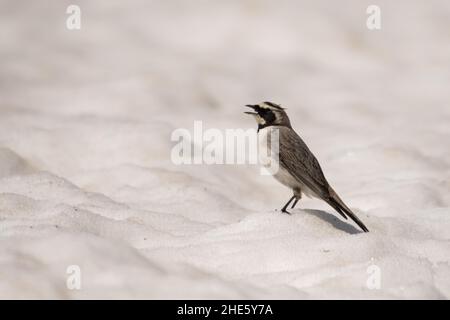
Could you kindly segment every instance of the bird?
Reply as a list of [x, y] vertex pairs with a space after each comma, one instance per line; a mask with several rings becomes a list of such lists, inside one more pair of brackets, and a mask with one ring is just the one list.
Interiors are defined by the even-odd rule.
[[[313, 197], [323, 200], [345, 219], [349, 217], [365, 232], [370, 232], [363, 223], [341, 199], [328, 182], [317, 159], [305, 143], [292, 127], [290, 120], [284, 108], [279, 105], [272, 102], [267, 101], [257, 104], [249, 104], [245, 106], [253, 110], [244, 112], [254, 117], [258, 126], [257, 131], [259, 143], [259, 148], [258, 152], [267, 154], [272, 151], [270, 161], [276, 161], [277, 169], [272, 175], [282, 184], [292, 189], [293, 195], [283, 207], [280, 212], [290, 214], [287, 210], [288, 206], [293, 202], [291, 209], [295, 207], [304, 194], [309, 197]], [[272, 148], [269, 137], [272, 137], [276, 131], [278, 142], [278, 148]], [[270, 163], [262, 164], [267, 167]], [[263, 146], [260, 144], [263, 140]]]

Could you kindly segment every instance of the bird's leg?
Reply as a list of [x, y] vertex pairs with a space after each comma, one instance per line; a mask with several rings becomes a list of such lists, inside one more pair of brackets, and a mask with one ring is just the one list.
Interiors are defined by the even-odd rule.
[[284, 206], [281, 210], [281, 212], [285, 213], [290, 214], [286, 209], [292, 201], [293, 200], [295, 199], [295, 195], [290, 198], [290, 199]]
[[292, 207], [291, 205], [291, 209], [293, 209], [301, 198], [301, 190], [297, 188], [297, 189], [292, 190], [294, 191], [295, 201], [294, 200]]

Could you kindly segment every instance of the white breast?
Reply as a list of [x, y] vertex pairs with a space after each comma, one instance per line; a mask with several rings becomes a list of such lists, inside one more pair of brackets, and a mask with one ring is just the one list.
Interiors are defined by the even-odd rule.
[[271, 136], [275, 134], [275, 130], [277, 130], [278, 126], [271, 126], [259, 130], [258, 135], [258, 149], [260, 164], [261, 165], [267, 168], [276, 166], [278, 169], [273, 175], [275, 179], [284, 185], [292, 189], [299, 189], [306, 195], [310, 197], [317, 197], [313, 191], [312, 191], [306, 186], [295, 178], [285, 169], [279, 164], [279, 159], [278, 152], [276, 152], [276, 148], [270, 148], [270, 140]]

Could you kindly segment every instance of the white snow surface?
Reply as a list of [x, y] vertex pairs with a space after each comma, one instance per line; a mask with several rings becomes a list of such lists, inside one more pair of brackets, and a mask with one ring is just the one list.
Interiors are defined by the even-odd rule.
[[[449, 299], [450, 289], [450, 1], [377, 1], [382, 13], [382, 30], [371, 31], [366, 28], [366, 8], [373, 0], [307, 1], [230, 0], [76, 1], [82, 11], [82, 30], [66, 30], [66, 7], [74, 1], [37, 0], [33, 1], [2, 0], [0, 9], [0, 298], [66, 299], [117, 298], [225, 298], [277, 299], [396, 298]], [[329, 206], [316, 199], [303, 199], [289, 217], [277, 211], [289, 198], [292, 192], [270, 177], [260, 175], [257, 165], [174, 165], [170, 159], [172, 131], [177, 128], [193, 129], [193, 120], [202, 120], [204, 128], [256, 128], [253, 118], [243, 114], [243, 105], [269, 100], [286, 106], [293, 125], [318, 158], [331, 185], [372, 232], [363, 234], [351, 221], [343, 221]], [[68, 290], [66, 268], [76, 264], [81, 270], [81, 290]], [[368, 287], [373, 264], [380, 272], [380, 289]]]

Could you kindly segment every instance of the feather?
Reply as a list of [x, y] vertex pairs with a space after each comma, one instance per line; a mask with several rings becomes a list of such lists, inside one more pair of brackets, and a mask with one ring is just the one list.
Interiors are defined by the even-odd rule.
[[348, 215], [363, 231], [368, 232], [367, 228], [345, 204], [331, 187], [327, 181], [320, 166], [318, 161], [297, 133], [291, 128], [279, 126], [279, 157], [280, 165], [285, 169], [296, 179], [302, 184], [306, 185], [309, 189], [315, 193], [315, 196], [325, 201], [339, 213], [346, 220]]

